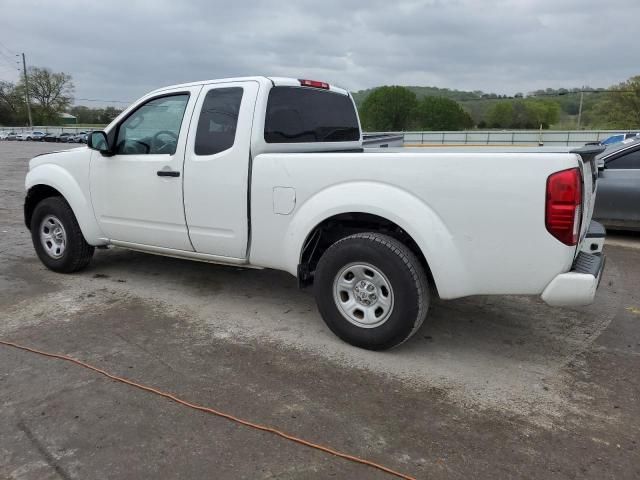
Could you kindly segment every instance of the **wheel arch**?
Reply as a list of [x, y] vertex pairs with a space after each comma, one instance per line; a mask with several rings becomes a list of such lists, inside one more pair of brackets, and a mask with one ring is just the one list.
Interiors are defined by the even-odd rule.
[[[337, 224], [339, 229], [348, 230], [347, 235], [358, 232], [385, 230], [406, 243], [421, 261], [439, 295], [443, 298], [462, 296], [472, 290], [468, 284], [469, 279], [461, 255], [457, 250], [452, 234], [434, 210], [420, 199], [397, 187], [377, 182], [351, 182], [328, 188], [310, 198], [297, 209], [285, 235], [284, 249], [288, 256], [288, 270], [297, 274], [299, 281], [304, 284], [305, 276], [312, 275], [313, 261], [309, 262], [316, 236], [321, 235], [328, 225]], [[333, 236], [337, 230], [331, 229]]]
[[33, 213], [38, 203], [47, 198], [60, 196], [64, 198], [62, 194], [57, 189], [45, 184], [37, 184], [27, 190], [27, 194], [25, 198], [24, 209], [24, 219], [25, 225], [30, 231]]
[[427, 274], [430, 284], [434, 286], [437, 292], [437, 286], [429, 263], [420, 248], [411, 235], [395, 222], [381, 216], [364, 212], [344, 212], [327, 218], [314, 227], [307, 236], [302, 246], [299, 259], [298, 278], [302, 285], [311, 281], [310, 275], [314, 270], [321, 256], [328, 248], [339, 240], [355, 233], [372, 232], [384, 233], [394, 238], [407, 246], [418, 259]]
[[102, 245], [107, 242], [103, 239], [103, 234], [96, 221], [91, 203], [76, 180], [71, 175], [68, 171], [57, 165], [45, 164], [36, 167], [28, 173], [25, 181], [26, 193], [24, 208], [25, 224], [29, 229], [34, 209], [43, 199], [55, 196], [61, 197], [68, 203], [74, 214], [86, 241], [91, 245]]

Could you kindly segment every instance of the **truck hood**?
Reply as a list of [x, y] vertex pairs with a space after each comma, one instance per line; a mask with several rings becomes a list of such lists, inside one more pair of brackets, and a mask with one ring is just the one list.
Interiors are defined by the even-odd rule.
[[39, 165], [50, 163], [54, 164], [63, 165], [68, 162], [71, 162], [79, 157], [87, 157], [88, 162], [89, 150], [86, 146], [79, 147], [63, 150], [54, 151], [40, 154], [32, 158], [29, 162], [29, 170], [30, 170]]

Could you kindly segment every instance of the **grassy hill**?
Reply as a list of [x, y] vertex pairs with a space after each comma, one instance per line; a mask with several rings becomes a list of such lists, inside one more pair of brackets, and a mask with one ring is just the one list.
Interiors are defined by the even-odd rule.
[[[500, 95], [493, 93], [487, 93], [479, 90], [469, 91], [455, 90], [430, 86], [406, 86], [406, 88], [414, 92], [419, 99], [426, 96], [440, 96], [457, 101], [472, 117], [476, 125], [486, 122], [489, 111], [499, 102], [514, 98], [506, 95]], [[525, 96], [555, 101], [560, 107], [561, 111], [559, 122], [551, 128], [568, 129], [575, 128], [579, 104], [579, 88], [571, 89], [544, 89], [529, 93]], [[598, 103], [603, 96], [597, 93], [585, 93], [583, 108], [583, 126], [596, 128], [600, 127], [598, 119], [593, 113]], [[351, 92], [358, 107], [375, 88]]]
[[[426, 96], [440, 96], [461, 102], [471, 100], [476, 100], [482, 98], [483, 92], [479, 91], [473, 92], [454, 90], [443, 88], [424, 86], [406, 86], [406, 88], [414, 92], [419, 99]], [[362, 90], [355, 92], [351, 92], [358, 107], [375, 88]]]
[[[446, 88], [441, 88], [429, 86], [407, 86], [404, 87], [415, 93], [418, 99], [427, 96], [435, 96], [448, 98], [458, 102], [472, 117], [476, 125], [486, 118], [488, 111], [498, 102], [503, 98], [507, 98], [507, 96], [500, 96], [494, 93], [488, 94], [481, 91], [470, 91], [454, 90]], [[360, 106], [368, 96], [375, 88], [352, 92], [356, 105]]]

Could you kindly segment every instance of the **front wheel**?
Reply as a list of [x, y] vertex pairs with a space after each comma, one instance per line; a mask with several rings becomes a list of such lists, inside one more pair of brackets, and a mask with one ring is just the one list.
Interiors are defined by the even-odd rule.
[[424, 269], [417, 258], [404, 244], [390, 236], [373, 232], [368, 232], [348, 236], [338, 241], [328, 248], [318, 262], [314, 282], [315, 296], [319, 311], [329, 328], [341, 339], [355, 346], [372, 350], [382, 350], [394, 347], [409, 339], [419, 328], [426, 317], [429, 304], [428, 282]]
[[89, 264], [94, 252], [94, 247], [88, 244], [84, 238], [72, 209], [62, 197], [50, 197], [43, 200], [35, 207], [31, 221], [31, 231], [32, 239], [37, 255], [45, 266], [52, 270], [63, 273], [70, 273], [83, 269]]

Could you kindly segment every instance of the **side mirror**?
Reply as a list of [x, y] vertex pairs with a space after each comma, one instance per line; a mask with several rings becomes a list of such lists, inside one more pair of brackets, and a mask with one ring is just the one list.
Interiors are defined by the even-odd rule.
[[104, 155], [111, 155], [112, 153], [108, 143], [108, 139], [105, 132], [101, 131], [93, 131], [88, 135], [87, 140], [87, 144], [88, 148], [98, 151]]
[[606, 169], [606, 165], [605, 162], [601, 161], [602, 162], [598, 162], [597, 168], [598, 166], [598, 171], [604, 171]]

